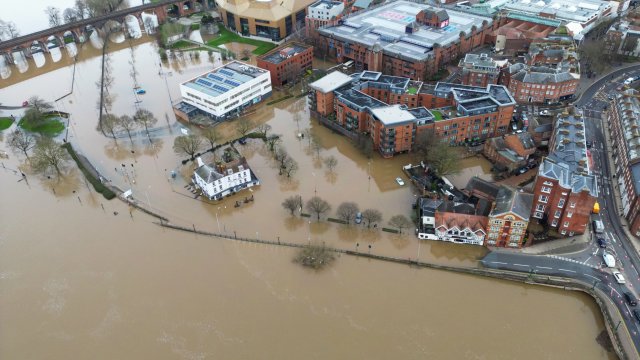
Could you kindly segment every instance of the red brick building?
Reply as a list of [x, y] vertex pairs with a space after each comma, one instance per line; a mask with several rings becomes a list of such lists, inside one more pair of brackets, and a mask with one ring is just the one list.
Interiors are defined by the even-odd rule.
[[502, 68], [509, 64], [507, 60], [496, 61], [484, 53], [482, 54], [466, 54], [464, 59], [460, 61], [459, 66], [462, 71], [461, 80], [462, 84], [468, 85], [485, 87], [490, 84], [497, 84], [501, 73]]
[[528, 164], [529, 156], [536, 152], [536, 146], [530, 134], [526, 132], [518, 134], [509, 134], [494, 138], [488, 139], [485, 143], [483, 149], [483, 153], [488, 160], [495, 164], [498, 164], [505, 168], [509, 171], [513, 171]]
[[429, 131], [442, 140], [452, 144], [460, 144], [473, 142], [505, 134], [512, 116], [515, 102], [505, 87], [498, 85], [489, 85], [485, 87], [477, 87], [446, 83], [439, 83], [434, 86], [406, 78], [384, 75], [378, 72], [367, 71], [349, 76], [338, 72], [334, 72], [311, 84], [310, 101], [311, 110], [328, 118], [347, 131], [365, 133], [370, 135], [377, 150], [385, 157], [390, 157], [397, 153], [409, 151], [422, 132]]
[[486, 37], [486, 42], [494, 45], [497, 52], [512, 55], [525, 52], [533, 40], [545, 38], [557, 28], [553, 26], [543, 25], [522, 20], [503, 18], [500, 26], [493, 29]]
[[505, 72], [505, 76], [501, 77], [501, 83], [509, 88], [509, 89], [518, 103], [538, 103], [551, 104], [570, 99], [574, 96], [580, 81], [580, 74], [572, 71], [576, 70], [568, 65], [562, 64], [556, 67], [538, 66], [529, 66], [525, 64], [519, 63], [508, 67]]
[[533, 195], [519, 191], [511, 187], [501, 186], [499, 190], [492, 209], [488, 219], [487, 238], [485, 244], [489, 246], [520, 248], [523, 246], [525, 237], [527, 230], [533, 199]]
[[588, 228], [593, 207], [598, 195], [598, 187], [595, 176], [591, 174], [590, 166], [588, 162], [584, 121], [580, 115], [571, 116], [565, 113], [557, 118], [549, 146], [550, 154], [540, 164], [534, 185], [534, 198], [531, 213], [532, 217], [554, 229], [561, 235], [568, 236], [584, 233]]
[[257, 66], [270, 72], [272, 85], [277, 86], [281, 86], [295, 81], [299, 78], [308, 70], [312, 70], [313, 51], [313, 47], [311, 46], [296, 42], [290, 42], [280, 46], [265, 54], [257, 58]]
[[[370, 70], [395, 76], [406, 77], [415, 80], [425, 80], [450, 63], [458, 60], [460, 56], [484, 44], [485, 36], [499, 26], [499, 21], [495, 21], [491, 18], [457, 11], [452, 9], [435, 8], [430, 5], [400, 0], [362, 11], [345, 19], [334, 26], [330, 26], [320, 29], [319, 50], [340, 62], [353, 61], [356, 71]], [[398, 33], [399, 28], [405, 29], [403, 33]]]
[[620, 191], [623, 210], [623, 214], [629, 223], [631, 232], [636, 236], [640, 237], [640, 142], [638, 136], [638, 130], [640, 126], [640, 103], [637, 92], [633, 90], [628, 90], [617, 96], [612, 102], [608, 116], [611, 127], [611, 136], [613, 144], [613, 155], [616, 169], [615, 178], [610, 180], [616, 181]]

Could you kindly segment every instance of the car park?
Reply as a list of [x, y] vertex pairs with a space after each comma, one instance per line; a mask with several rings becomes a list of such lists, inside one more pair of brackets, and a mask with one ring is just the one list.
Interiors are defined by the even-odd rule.
[[615, 279], [618, 284], [625, 284], [626, 282], [626, 281], [623, 275], [618, 271], [613, 271], [612, 273]]
[[626, 291], [628, 292], [624, 292], [623, 295], [628, 305], [632, 306], [636, 306], [637, 304], [637, 300], [635, 296], [630, 292]]
[[398, 185], [403, 186], [405, 185], [404, 180], [403, 182], [402, 178], [398, 177], [395, 179], [398, 184]]

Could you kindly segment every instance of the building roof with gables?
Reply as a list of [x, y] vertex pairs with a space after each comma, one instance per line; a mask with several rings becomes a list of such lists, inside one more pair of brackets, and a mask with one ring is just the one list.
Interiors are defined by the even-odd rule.
[[509, 214], [513, 214], [524, 220], [528, 220], [529, 218], [533, 202], [533, 194], [525, 193], [508, 186], [501, 186], [499, 190], [496, 198], [494, 207], [489, 216], [492, 217]]

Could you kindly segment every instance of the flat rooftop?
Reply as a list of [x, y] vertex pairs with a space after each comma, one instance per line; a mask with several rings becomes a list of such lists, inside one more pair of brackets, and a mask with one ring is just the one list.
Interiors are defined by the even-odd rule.
[[449, 16], [449, 25], [441, 29], [433, 28], [421, 25], [412, 33], [406, 33], [406, 26], [415, 22], [417, 14], [422, 10], [438, 11], [443, 9], [429, 5], [400, 0], [400, 1], [391, 2], [376, 8], [359, 12], [345, 19], [341, 25], [319, 29], [320, 33], [326, 36], [331, 36], [345, 42], [361, 44], [370, 47], [378, 42], [382, 48], [384, 53], [397, 56], [415, 61], [425, 60], [432, 52], [433, 44], [437, 43], [443, 46], [459, 41], [459, 34], [462, 30], [469, 34], [473, 25], [480, 29], [485, 19], [489, 24], [493, 22], [492, 18], [454, 10], [445, 9]]
[[324, 0], [320, 0], [310, 5], [309, 8], [312, 8], [322, 10], [328, 10], [336, 6], [341, 6], [339, 5], [344, 4], [340, 1]]
[[569, 22], [574, 21], [580, 23], [585, 23], [598, 16], [611, 7], [608, 1], [594, 0], [512, 0], [499, 7], [512, 12], [527, 14], [537, 15], [541, 13], [555, 15], [556, 19], [564, 20]]
[[323, 93], [328, 93], [353, 81], [352, 77], [343, 73], [339, 71], [335, 71], [326, 75], [318, 80], [314, 82], [309, 85], [312, 89], [317, 90]]
[[181, 84], [182, 85], [213, 97], [220, 96], [228, 91], [254, 79], [267, 71], [263, 69], [244, 63], [237, 61], [233, 61]]
[[401, 105], [390, 105], [392, 106], [381, 107], [375, 108], [371, 110], [372, 115], [386, 126], [412, 122], [417, 118], [413, 114]]
[[261, 60], [274, 64], [278, 64], [291, 57], [297, 54], [301, 53], [309, 48], [310, 46], [303, 44], [299, 43], [291, 42], [278, 47], [275, 49], [260, 57]]

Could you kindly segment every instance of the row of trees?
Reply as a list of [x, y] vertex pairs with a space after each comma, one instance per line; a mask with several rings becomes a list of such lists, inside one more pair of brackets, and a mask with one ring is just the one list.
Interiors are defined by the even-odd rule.
[[[321, 216], [327, 213], [331, 210], [331, 205], [326, 201], [318, 196], [314, 196], [305, 203], [304, 207], [309, 213], [314, 214], [319, 222]], [[353, 202], [343, 202], [337, 207], [336, 214], [339, 219], [349, 224], [356, 220], [357, 215], [360, 211], [359, 206]], [[302, 211], [303, 207], [303, 202], [302, 197], [298, 195], [287, 197], [282, 203], [283, 208], [289, 211], [292, 216], [297, 211]], [[383, 220], [382, 213], [375, 209], [366, 209], [361, 212], [362, 219], [368, 228], [375, 224], [379, 223]], [[393, 227], [398, 229], [402, 233], [403, 229], [407, 229], [413, 226], [413, 222], [404, 215], [395, 215], [389, 220], [388, 224]]]
[[4, 21], [0, 18], [0, 41], [15, 38], [21, 35], [15, 23], [11, 21]]
[[45, 173], [53, 168], [58, 176], [62, 173], [62, 165], [66, 162], [71, 159], [67, 151], [57, 142], [51, 138], [44, 136], [37, 137], [17, 128], [8, 135], [8, 144], [13, 151], [23, 153], [31, 165], [32, 169], [38, 172]]
[[[216, 129], [212, 127], [201, 130], [200, 134], [192, 134], [179, 136], [174, 139], [173, 149], [177, 154], [189, 156], [190, 160], [193, 160], [198, 153], [203, 150], [206, 142], [209, 146], [209, 150], [213, 150], [220, 139], [220, 137]], [[239, 118], [234, 123], [236, 132], [242, 139], [250, 132], [254, 125], [248, 118]], [[267, 133], [271, 128], [269, 125], [265, 124], [258, 127], [257, 130], [267, 139]], [[270, 146], [275, 147], [275, 142]]]
[[110, 13], [114, 11], [128, 7], [128, 0], [76, 0], [73, 7], [67, 8], [62, 11], [58, 8], [49, 5], [44, 11], [47, 16], [49, 24], [52, 27], [58, 26], [64, 23], [70, 23], [87, 18], [90, 18]]
[[132, 144], [133, 144], [132, 136], [132, 132], [139, 128], [144, 128], [150, 142], [152, 141], [149, 132], [149, 128], [154, 126], [158, 120], [151, 112], [145, 109], [138, 109], [133, 116], [126, 115], [118, 116], [111, 114], [106, 114], [102, 116], [100, 123], [102, 130], [108, 134], [117, 142], [117, 137], [116, 132], [122, 131], [126, 132]]

